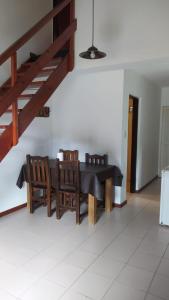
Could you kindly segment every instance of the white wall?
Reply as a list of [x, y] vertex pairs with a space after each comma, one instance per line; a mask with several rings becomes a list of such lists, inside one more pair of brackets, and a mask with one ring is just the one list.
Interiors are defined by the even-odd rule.
[[52, 96], [52, 104], [51, 111], [52, 115], [53, 145], [53, 157], [56, 157], [56, 154], [60, 148], [79, 149], [80, 155], [80, 160], [84, 162], [85, 152], [96, 153], [107, 153], [109, 157], [109, 162], [117, 165], [121, 167], [122, 120], [123, 98], [123, 70], [118, 71], [98, 72], [81, 72], [75, 71], [68, 76]]
[[0, 164], [0, 212], [7, 210], [11, 208], [19, 205], [25, 203], [27, 199], [26, 190], [26, 186], [20, 190], [16, 185], [16, 182], [22, 165], [25, 161], [26, 157], [26, 154], [39, 155], [47, 155], [50, 151], [51, 137], [50, 118], [35, 118], [29, 127], [22, 136], [19, 141], [19, 144], [11, 150], [5, 158]]
[[163, 87], [161, 91], [161, 106], [169, 106], [169, 87]]
[[[39, 0], [33, 1], [35, 0], [13, 0], [12, 2], [4, 0], [1, 0], [0, 3], [0, 42], [0, 53], [1, 53], [14, 42], [20, 37], [35, 24], [46, 14], [51, 10], [52, 6], [52, 1]], [[18, 65], [29, 57], [29, 52], [40, 53], [44, 51], [48, 46], [51, 42], [52, 36], [51, 24], [46, 26], [38, 33], [18, 51]], [[10, 67], [9, 63], [4, 63], [0, 68], [0, 84], [9, 76], [10, 71]]]
[[76, 37], [76, 52], [78, 65], [77, 66], [78, 68], [85, 67], [92, 67], [98, 65], [106, 65], [140, 61], [150, 59], [154, 59], [163, 57], [165, 58], [169, 56], [169, 41], [168, 36], [169, 20], [168, 16], [169, 6], [169, 1], [163, 0], [141, 0], [95, 0], [95, 44], [102, 50], [106, 51], [108, 55], [105, 59], [97, 61], [92, 61], [84, 60], [78, 57], [78, 53], [87, 49], [91, 44], [91, 14], [92, 0], [76, 0], [76, 13], [78, 20], [78, 29]]
[[126, 71], [124, 79], [124, 100], [123, 123], [123, 137], [122, 148], [123, 146], [122, 155], [122, 168], [125, 178], [123, 183], [125, 184], [126, 179], [127, 163], [127, 153], [128, 111], [128, 104], [129, 94], [139, 98], [138, 128], [137, 155], [137, 160], [136, 185], [136, 189], [139, 190], [140, 189], [151, 180], [158, 174], [158, 149], [159, 137], [160, 119], [160, 115], [161, 89], [157, 86], [135, 72], [131, 71]]
[[[26, 188], [19, 190], [16, 186], [16, 181], [21, 167], [25, 159], [26, 153], [47, 155], [46, 154], [50, 152], [51, 130], [50, 129], [50, 119], [36, 118], [20, 139], [19, 144], [13, 148], [0, 164], [0, 212], [1, 212], [24, 203], [26, 202]], [[12, 3], [5, 0], [1, 0], [0, 8], [0, 52], [4, 51], [12, 43], [23, 34], [43, 16], [52, 8], [51, 1], [39, 0], [33, 1], [35, 0], [13, 0]], [[48, 25], [45, 30], [42, 30], [41, 34], [37, 36], [37, 39], [32, 39], [30, 43], [19, 52], [19, 63], [29, 57], [29, 51], [37, 53], [44, 50], [48, 46], [51, 41], [51, 29]], [[0, 83], [8, 76], [8, 64], [4, 64], [0, 69]]]

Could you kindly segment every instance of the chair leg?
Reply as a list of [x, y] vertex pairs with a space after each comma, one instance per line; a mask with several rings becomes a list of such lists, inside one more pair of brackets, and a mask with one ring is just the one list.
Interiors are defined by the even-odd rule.
[[56, 195], [56, 218], [59, 219], [61, 218], [60, 213], [60, 196], [58, 192]]
[[32, 215], [34, 211], [33, 204], [32, 195], [33, 197], [33, 191], [32, 187], [29, 187], [30, 193], [30, 205], [29, 210], [30, 208], [30, 212]]
[[33, 214], [34, 210], [33, 209], [33, 205], [31, 197], [30, 200], [30, 213]]
[[46, 191], [46, 197], [47, 195], [46, 200], [47, 198], [47, 203], [48, 217], [51, 217], [51, 194], [49, 190]]
[[47, 192], [44, 188], [43, 191], [43, 197], [44, 201], [43, 205], [44, 207], [48, 205], [47, 200]]
[[76, 196], [76, 224], [80, 224], [80, 201], [79, 196]]

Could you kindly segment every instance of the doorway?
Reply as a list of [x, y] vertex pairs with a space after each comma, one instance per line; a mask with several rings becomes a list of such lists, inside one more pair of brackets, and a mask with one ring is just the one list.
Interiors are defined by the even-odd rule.
[[160, 154], [159, 161], [159, 174], [161, 177], [161, 171], [165, 169], [165, 168], [169, 166], [169, 129], [168, 131], [169, 125], [169, 106], [162, 106], [161, 111], [161, 120], [160, 137], [160, 147], [159, 156]]
[[137, 150], [137, 144], [138, 124], [138, 111], [139, 99], [131, 95], [129, 96], [128, 109], [128, 143], [127, 162], [127, 184], [126, 189], [128, 193], [132, 193], [136, 192], [136, 170]]

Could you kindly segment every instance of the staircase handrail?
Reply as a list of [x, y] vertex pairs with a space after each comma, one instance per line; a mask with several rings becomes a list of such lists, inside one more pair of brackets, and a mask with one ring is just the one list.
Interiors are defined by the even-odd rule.
[[10, 46], [1, 54], [0, 55], [0, 65], [1, 65], [7, 60], [15, 54], [18, 49], [19, 49], [28, 41], [39, 31], [47, 24], [65, 8], [71, 1], [72, 0], [62, 0], [64, 1], [60, 3], [39, 21], [29, 30], [22, 36]]
[[35, 76], [51, 59], [55, 54], [58, 50], [59, 51], [70, 38], [75, 31], [76, 29], [77, 23], [75, 19], [64, 31], [62, 34], [57, 37], [52, 45], [47, 49], [43, 55], [38, 58], [36, 62], [34, 62], [27, 72], [22, 76], [22, 79], [15, 83], [15, 85], [8, 91], [6, 93], [1, 99], [0, 97], [0, 116], [4, 113], [13, 102], [16, 101], [17, 97], [22, 93], [27, 86]]

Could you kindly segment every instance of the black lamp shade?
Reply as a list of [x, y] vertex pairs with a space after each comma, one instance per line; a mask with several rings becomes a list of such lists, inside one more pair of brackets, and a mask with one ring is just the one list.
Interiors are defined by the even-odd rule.
[[98, 59], [106, 57], [106, 54], [105, 53], [98, 50], [95, 46], [90, 46], [92, 47], [88, 48], [88, 50], [79, 54], [79, 56], [85, 59]]

